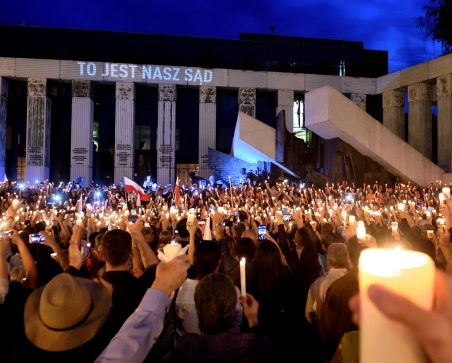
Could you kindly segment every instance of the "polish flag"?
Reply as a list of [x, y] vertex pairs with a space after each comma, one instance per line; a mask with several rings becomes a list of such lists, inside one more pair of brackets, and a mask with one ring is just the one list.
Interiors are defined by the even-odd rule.
[[138, 194], [140, 197], [140, 201], [149, 201], [149, 195], [145, 193], [144, 189], [138, 185], [138, 184], [131, 180], [126, 177], [124, 177], [124, 183], [125, 191], [126, 193], [130, 193], [134, 192]]
[[175, 185], [174, 193], [175, 195], [175, 205], [177, 208], [180, 204], [180, 190], [179, 181], [179, 177], [177, 177]]

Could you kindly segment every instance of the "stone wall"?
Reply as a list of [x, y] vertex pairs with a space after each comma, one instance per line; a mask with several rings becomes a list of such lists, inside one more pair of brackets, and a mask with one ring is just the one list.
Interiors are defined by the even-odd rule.
[[[208, 153], [208, 164], [210, 169], [214, 170], [214, 174], [217, 180], [222, 180], [228, 183], [229, 176], [231, 176], [231, 180], [234, 185], [240, 182], [240, 180], [246, 180], [246, 173], [252, 171], [257, 169], [257, 164], [248, 163], [232, 156], [218, 151], [213, 149], [209, 148]], [[247, 169], [245, 174], [242, 174], [242, 169]]]

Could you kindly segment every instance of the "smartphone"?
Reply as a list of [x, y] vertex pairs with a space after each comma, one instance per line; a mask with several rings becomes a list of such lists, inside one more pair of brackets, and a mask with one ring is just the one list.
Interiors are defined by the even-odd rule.
[[138, 215], [131, 215], [128, 217], [129, 223], [135, 223], [138, 218]]
[[259, 225], [258, 228], [258, 239], [260, 240], [264, 240], [266, 239], [267, 229], [266, 225]]
[[5, 235], [6, 233], [8, 237], [11, 237], [13, 234], [13, 230], [9, 230], [11, 231], [4, 231]]
[[37, 233], [39, 234], [30, 234], [29, 237], [29, 242], [32, 243], [40, 243], [45, 241], [45, 237], [41, 234]]
[[283, 220], [286, 221], [291, 221], [292, 219], [291, 215], [289, 214], [283, 214]]

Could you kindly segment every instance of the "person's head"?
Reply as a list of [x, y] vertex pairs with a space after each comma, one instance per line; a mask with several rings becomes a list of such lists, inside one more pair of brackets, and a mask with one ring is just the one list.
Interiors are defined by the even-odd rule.
[[205, 334], [211, 334], [220, 333], [228, 330], [233, 327], [233, 316], [236, 308], [237, 300], [236, 288], [230, 278], [223, 274], [217, 273], [211, 273], [202, 278], [196, 287], [194, 297], [196, 309], [198, 314], [199, 326], [201, 332]]
[[239, 221], [243, 223], [246, 222], [248, 222], [248, 214], [244, 211], [239, 211], [238, 214]]
[[208, 241], [204, 241], [199, 243], [195, 250], [194, 255], [194, 263], [196, 270], [196, 274], [199, 279], [209, 274], [217, 271], [219, 267], [221, 258], [221, 253], [220, 246], [216, 242]]
[[99, 232], [93, 232], [93, 233], [89, 235], [88, 240], [88, 241], [90, 244], [92, 248], [96, 248], [96, 238], [99, 234]]
[[347, 246], [343, 243], [333, 243], [328, 247], [327, 254], [327, 263], [330, 268], [347, 268], [348, 266], [347, 253]]
[[256, 245], [257, 245], [258, 241], [256, 232], [254, 230], [250, 229], [248, 229], [243, 232], [241, 236], [243, 238], [249, 238], [253, 240]]
[[250, 238], [247, 237], [243, 237], [239, 239], [235, 245], [235, 255], [240, 259], [244, 257], [246, 261], [247, 260], [252, 260], [254, 257], [255, 252], [256, 248], [256, 243]]
[[42, 350], [55, 352], [71, 350], [85, 344], [95, 336], [107, 318], [111, 307], [111, 298], [107, 290], [102, 284], [96, 283], [84, 278], [74, 277], [67, 273], [61, 273], [44, 286], [34, 291], [27, 300], [24, 311], [25, 333], [31, 343]]
[[274, 242], [267, 240], [263, 240], [257, 246], [253, 261], [251, 278], [256, 284], [260, 292], [267, 295], [270, 295], [277, 292], [281, 279], [285, 276], [285, 271], [284, 266], [281, 260], [281, 253], [278, 247]]
[[237, 225], [233, 226], [232, 230], [232, 234], [233, 238], [237, 241], [241, 236], [246, 229], [246, 226], [242, 223], [238, 223]]
[[181, 239], [188, 239], [190, 235], [187, 229], [187, 218], [183, 218], [177, 223], [176, 228], [178, 230], [178, 234]]
[[321, 224], [321, 235], [324, 236], [334, 236], [334, 228], [332, 224], [328, 223], [325, 223]]
[[309, 232], [306, 228], [303, 227], [296, 230], [294, 238], [294, 241], [298, 250], [302, 249], [308, 245], [313, 245], [313, 243], [311, 239], [311, 236]]
[[131, 235], [127, 232], [119, 229], [115, 229], [104, 234], [102, 238], [101, 245], [101, 254], [102, 256], [110, 267], [120, 267], [128, 263], [132, 256], [132, 240]]
[[357, 238], [358, 237], [354, 236], [347, 241], [347, 248], [350, 267], [358, 267], [360, 255], [363, 250], [367, 248], [367, 247], [359, 243]]
[[169, 243], [171, 239], [172, 236], [170, 232], [166, 230], [162, 231], [161, 231], [159, 235], [159, 246], [163, 246]]
[[100, 251], [100, 248], [103, 235], [108, 231], [104, 231], [106, 232], [100, 232], [96, 235], [95, 240], [95, 247], [97, 251]]
[[56, 276], [64, 272], [60, 264], [55, 260], [49, 256], [39, 259], [36, 264], [37, 274], [37, 287], [40, 287], [46, 284]]
[[156, 232], [153, 231], [155, 230], [148, 228], [143, 228], [142, 231], [142, 233], [146, 242], [151, 248], [154, 252], [155, 253], [157, 252], [159, 245], [159, 238]]

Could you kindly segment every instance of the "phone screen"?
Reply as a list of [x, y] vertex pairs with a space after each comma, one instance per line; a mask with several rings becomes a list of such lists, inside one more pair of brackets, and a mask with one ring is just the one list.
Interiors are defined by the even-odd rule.
[[136, 215], [132, 215], [128, 217], [129, 223], [135, 223], [138, 218], [138, 216]]
[[29, 242], [32, 243], [37, 243], [44, 242], [45, 240], [44, 236], [38, 233], [39, 234], [30, 234], [29, 237]]
[[261, 240], [265, 240], [266, 238], [267, 229], [265, 225], [260, 225], [258, 228], [258, 239]]
[[289, 214], [284, 214], [283, 216], [283, 220], [286, 221], [291, 221], [292, 219], [291, 215]]

